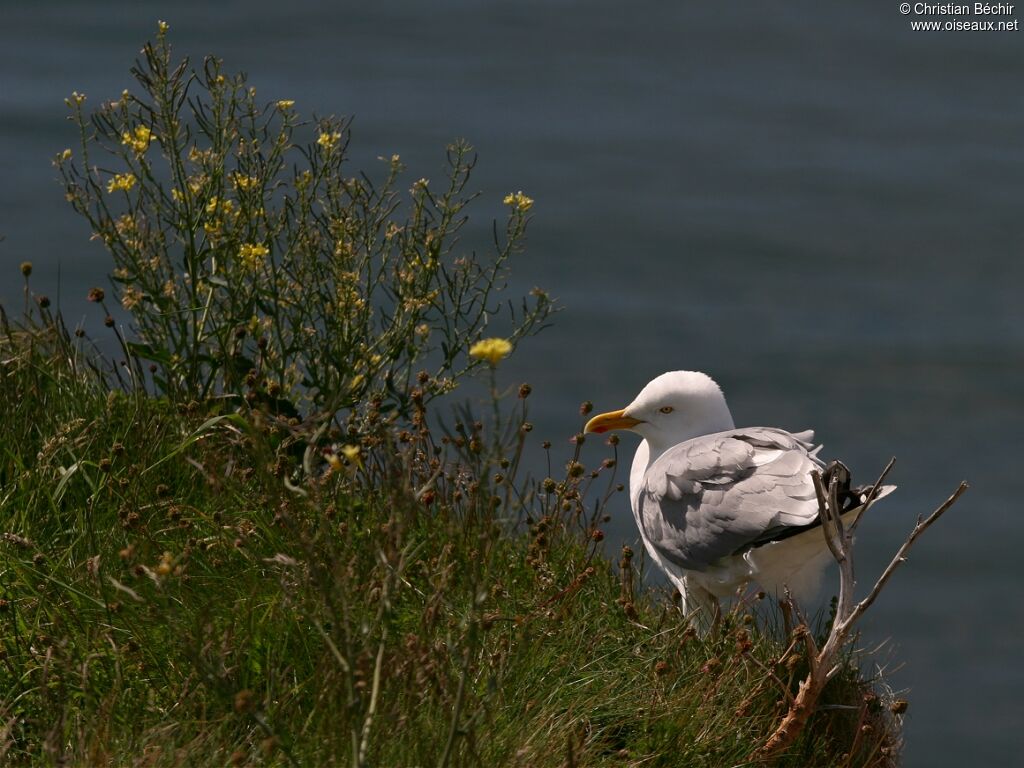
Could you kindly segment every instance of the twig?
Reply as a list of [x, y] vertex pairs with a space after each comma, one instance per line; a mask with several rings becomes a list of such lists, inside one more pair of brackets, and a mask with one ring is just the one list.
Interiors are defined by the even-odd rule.
[[358, 756], [358, 766], [366, 765], [366, 757], [369, 746], [371, 729], [376, 713], [381, 685], [381, 677], [384, 654], [387, 638], [386, 626], [383, 631], [377, 654], [373, 676], [373, 682], [370, 702], [364, 719]]
[[906, 561], [906, 556], [914, 542], [956, 502], [969, 487], [966, 482], [961, 482], [960, 486], [946, 501], [924, 520], [919, 519], [914, 528], [867, 596], [857, 604], [847, 621], [852, 624], [869, 608], [877, 598], [881, 591], [898, 567]]
[[835, 485], [834, 477], [827, 492], [823, 486], [822, 475], [818, 472], [812, 472], [812, 479], [818, 503], [819, 511], [823, 521], [822, 526], [826, 543], [835, 560], [840, 563], [845, 556], [842, 550], [842, 541], [834, 539], [824, 522], [826, 520], [833, 522], [830, 500], [834, 494]]
[[786, 698], [787, 702], [792, 706], [794, 703], [794, 697], [790, 690], [788, 685], [777, 676], [774, 671], [758, 659], [752, 654], [749, 653], [744, 655], [744, 658], [748, 659], [761, 669], [770, 679], [776, 683]]
[[874, 504], [878, 497], [878, 493], [888, 475], [894, 466], [896, 461], [895, 457], [892, 457], [871, 488], [866, 496], [860, 512], [848, 528], [852, 534], [859, 525], [860, 521]]
[[[859, 603], [853, 604], [854, 578], [853, 547], [854, 532], [860, 518], [875, 501], [882, 483], [894, 464], [892, 459], [868, 493], [858, 515], [848, 527], [844, 526], [838, 504], [837, 479], [833, 476], [826, 490], [820, 471], [812, 474], [825, 541], [840, 569], [840, 587], [836, 613], [828, 637], [819, 651], [805, 623], [794, 631], [803, 631], [808, 653], [809, 670], [786, 714], [766, 741], [750, 758], [759, 761], [772, 761], [795, 742], [815, 710], [818, 699], [825, 686], [843, 667], [837, 660], [856, 623], [873, 603], [895, 571], [906, 560], [909, 550], [920, 536], [950, 508], [969, 487], [963, 481], [955, 492], [926, 518], [920, 519], [867, 595]], [[803, 618], [797, 605], [787, 596], [787, 601], [802, 623]]]

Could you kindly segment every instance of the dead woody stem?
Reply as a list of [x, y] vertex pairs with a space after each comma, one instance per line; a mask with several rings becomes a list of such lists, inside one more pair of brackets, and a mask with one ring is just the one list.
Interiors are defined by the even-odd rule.
[[844, 525], [839, 512], [841, 508], [838, 502], [838, 478], [833, 476], [826, 490], [820, 471], [812, 472], [816, 491], [823, 534], [830, 551], [839, 566], [840, 586], [835, 618], [825, 643], [819, 650], [811, 633], [806, 627], [801, 628], [808, 652], [809, 670], [783, 719], [752, 759], [771, 760], [786, 751], [796, 740], [815, 710], [818, 699], [827, 684], [840, 670], [839, 657], [856, 623], [873, 603], [898, 567], [905, 562], [910, 549], [918, 538], [951, 507], [968, 488], [967, 482], [962, 482], [952, 495], [926, 518], [920, 518], [866, 597], [854, 603], [855, 584], [853, 554], [854, 534], [860, 519], [875, 501], [886, 477], [894, 465], [893, 458], [867, 494], [862, 511], [848, 527]]

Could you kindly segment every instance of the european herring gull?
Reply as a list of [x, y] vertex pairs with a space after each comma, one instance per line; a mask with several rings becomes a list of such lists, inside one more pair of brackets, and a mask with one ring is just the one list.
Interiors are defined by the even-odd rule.
[[[593, 417], [583, 431], [601, 433], [616, 429], [633, 431], [644, 438], [636, 452], [630, 474], [630, 504], [647, 553], [681, 592], [686, 614], [698, 608], [715, 611], [718, 598], [732, 597], [747, 584], [755, 583], [768, 593], [781, 597], [787, 590], [800, 603], [814, 599], [831, 556], [818, 523], [818, 507], [811, 471], [824, 469], [812, 431], [793, 433], [771, 427], [736, 428], [720, 387], [707, 375], [701, 372], [679, 371], [664, 374], [651, 381], [626, 408]], [[848, 525], [861, 512], [865, 490], [849, 489], [847, 475], [842, 497], [843, 519]], [[889, 494], [895, 487], [885, 486], [876, 498]]]

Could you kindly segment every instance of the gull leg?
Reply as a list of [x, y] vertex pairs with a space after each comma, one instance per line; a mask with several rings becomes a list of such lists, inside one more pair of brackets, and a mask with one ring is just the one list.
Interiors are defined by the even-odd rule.
[[692, 614], [696, 614], [698, 627], [703, 630], [712, 629], [717, 629], [721, 621], [721, 607], [717, 598], [710, 591], [686, 578], [685, 589], [683, 593], [683, 607], [684, 615], [688, 616]]

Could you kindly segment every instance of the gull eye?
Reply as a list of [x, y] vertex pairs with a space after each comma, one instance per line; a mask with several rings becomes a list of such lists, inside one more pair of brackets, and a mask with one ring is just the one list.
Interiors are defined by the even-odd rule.
[[664, 414], [668, 414], [673, 412], [674, 408], [671, 406], [665, 406], [661, 408], [660, 407], [659, 411]]

